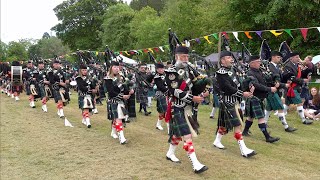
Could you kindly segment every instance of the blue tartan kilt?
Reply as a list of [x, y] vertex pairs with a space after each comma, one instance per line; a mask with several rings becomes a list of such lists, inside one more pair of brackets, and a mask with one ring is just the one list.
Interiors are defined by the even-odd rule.
[[42, 99], [42, 98], [46, 97], [46, 95], [44, 85], [39, 85], [38, 88], [39, 97]]
[[245, 110], [246, 116], [251, 117], [249, 118], [254, 118], [259, 119], [264, 118], [265, 114], [264, 113], [264, 108], [263, 101], [262, 101], [256, 97], [251, 97], [253, 98], [248, 98], [246, 101], [246, 106]]
[[107, 110], [108, 114], [107, 116], [109, 120], [121, 119], [125, 119], [128, 115], [128, 111], [125, 109], [125, 105], [122, 103], [115, 103], [108, 101], [107, 104]]
[[291, 98], [286, 96], [286, 102], [284, 102], [288, 105], [293, 104], [298, 104], [302, 103], [302, 101], [300, 95], [300, 94], [297, 89], [294, 89], [294, 91], [295, 97]]
[[165, 113], [167, 109], [167, 103], [166, 98], [165, 96], [161, 96], [157, 98], [157, 109], [158, 113]]
[[267, 111], [278, 110], [283, 110], [284, 108], [281, 100], [278, 93], [268, 93], [268, 95], [266, 99], [266, 109]]
[[30, 87], [30, 83], [25, 83], [26, 96], [27, 95], [31, 95]]
[[58, 103], [59, 100], [62, 100], [61, 96], [59, 92], [59, 90], [52, 89], [54, 90], [52, 92], [54, 97], [55, 103]]
[[185, 118], [184, 112], [184, 108], [174, 107], [173, 108], [173, 115], [174, 115], [171, 121], [170, 122], [170, 135], [174, 135], [177, 137], [182, 137], [182, 136], [191, 134], [190, 128], [189, 127]]

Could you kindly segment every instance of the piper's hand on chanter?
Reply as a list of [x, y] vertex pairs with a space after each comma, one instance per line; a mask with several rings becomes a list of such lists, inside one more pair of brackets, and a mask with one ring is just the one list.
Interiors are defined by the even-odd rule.
[[193, 96], [193, 97], [192, 101], [197, 103], [201, 103], [204, 99], [203, 97], [199, 96]]
[[271, 87], [271, 92], [275, 93], [277, 90], [277, 88], [275, 87]]
[[254, 95], [250, 92], [243, 92], [243, 96], [246, 98], [249, 98], [253, 96]]

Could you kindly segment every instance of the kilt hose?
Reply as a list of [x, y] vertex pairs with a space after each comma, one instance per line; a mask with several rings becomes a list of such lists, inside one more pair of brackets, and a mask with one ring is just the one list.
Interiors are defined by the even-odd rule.
[[251, 98], [247, 98], [246, 103], [246, 109], [245, 107], [246, 116], [251, 117], [249, 118], [254, 118], [259, 119], [264, 118], [265, 114], [264, 113], [264, 106], [263, 101], [262, 101], [258, 98], [254, 96]]
[[266, 99], [266, 110], [268, 111], [283, 110], [284, 108], [281, 100], [278, 93], [268, 93], [268, 95]]

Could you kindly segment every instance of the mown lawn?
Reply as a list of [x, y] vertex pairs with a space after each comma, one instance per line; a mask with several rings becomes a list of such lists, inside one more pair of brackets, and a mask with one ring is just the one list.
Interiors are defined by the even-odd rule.
[[42, 113], [41, 108], [41, 102], [36, 102], [37, 108], [31, 109], [26, 95], [21, 97], [21, 101], [17, 102], [3, 94], [0, 95], [1, 106], [1, 175], [0, 179], [84, 179], [247, 179], [320, 179], [320, 145], [319, 141], [320, 127], [320, 121], [316, 121], [313, 125], [307, 126], [302, 124], [296, 112], [290, 112], [287, 118], [289, 124], [299, 129], [293, 133], [286, 133], [278, 119], [272, 115], [269, 124], [272, 136], [277, 136], [281, 138], [279, 142], [272, 144], [266, 143], [255, 121], [251, 129], [253, 136], [244, 139], [248, 147], [255, 150], [258, 154], [252, 158], [248, 159], [242, 157], [232, 133], [223, 138], [223, 143], [227, 149], [223, 150], [213, 148], [212, 144], [216, 127], [216, 120], [209, 119], [209, 114], [212, 106], [201, 106], [199, 111], [200, 129], [200, 136], [194, 140], [195, 149], [199, 160], [210, 168], [207, 172], [199, 175], [193, 173], [191, 164], [180, 143], [176, 155], [183, 162], [179, 164], [174, 164], [166, 160], [165, 155], [168, 147], [166, 131], [156, 131], [155, 126], [157, 116], [154, 101], [151, 116], [145, 116], [139, 113], [136, 120], [128, 124], [125, 130], [125, 135], [130, 143], [126, 145], [120, 145], [118, 141], [110, 138], [110, 123], [106, 118], [106, 105], [98, 106], [99, 114], [92, 116], [92, 129], [86, 128], [81, 122], [81, 115], [77, 103], [75, 92], [72, 96], [72, 101], [64, 110], [65, 114], [74, 127], [65, 127], [63, 120], [57, 117], [55, 104], [52, 99], [48, 103], [49, 113]]

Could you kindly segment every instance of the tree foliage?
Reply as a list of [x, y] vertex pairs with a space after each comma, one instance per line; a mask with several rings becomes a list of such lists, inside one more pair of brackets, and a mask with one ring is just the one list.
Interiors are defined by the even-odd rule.
[[69, 0], [65, 1], [54, 8], [54, 11], [56, 15], [61, 22], [52, 28], [52, 30], [56, 31], [57, 36], [62, 40], [64, 44], [68, 45], [72, 50], [81, 49], [96, 49], [100, 47], [102, 42], [98, 35], [102, 31], [103, 15], [108, 8], [112, 5], [118, 3], [114, 0]]
[[0, 61], [6, 61], [7, 57], [8, 45], [5, 43], [1, 41], [0, 42]]
[[26, 47], [25, 43], [21, 42], [10, 41], [8, 45], [8, 49], [7, 60], [10, 61], [16, 60], [21, 61], [27, 60], [28, 58]]
[[129, 49], [134, 48], [133, 43], [135, 42], [133, 37], [130, 34], [130, 23], [134, 16], [134, 10], [129, 7], [128, 5], [124, 4], [116, 4], [118, 5], [111, 6], [105, 14], [104, 16], [104, 20], [102, 25], [103, 31], [100, 35], [100, 39], [102, 40], [104, 46], [105, 45], [109, 45], [110, 48], [116, 50], [125, 50]]
[[69, 48], [63, 45], [61, 40], [54, 36], [53, 36], [49, 38], [45, 37], [39, 40], [38, 43], [31, 46], [28, 51], [28, 54], [34, 56], [40, 57], [45, 59], [52, 58], [56, 55], [61, 56], [59, 55], [64, 55], [70, 52]]
[[156, 10], [156, 11], [159, 16], [164, 7], [167, 1], [168, 0], [132, 0], [130, 3], [130, 7], [135, 10], [138, 11], [139, 11], [143, 8], [148, 6]]

